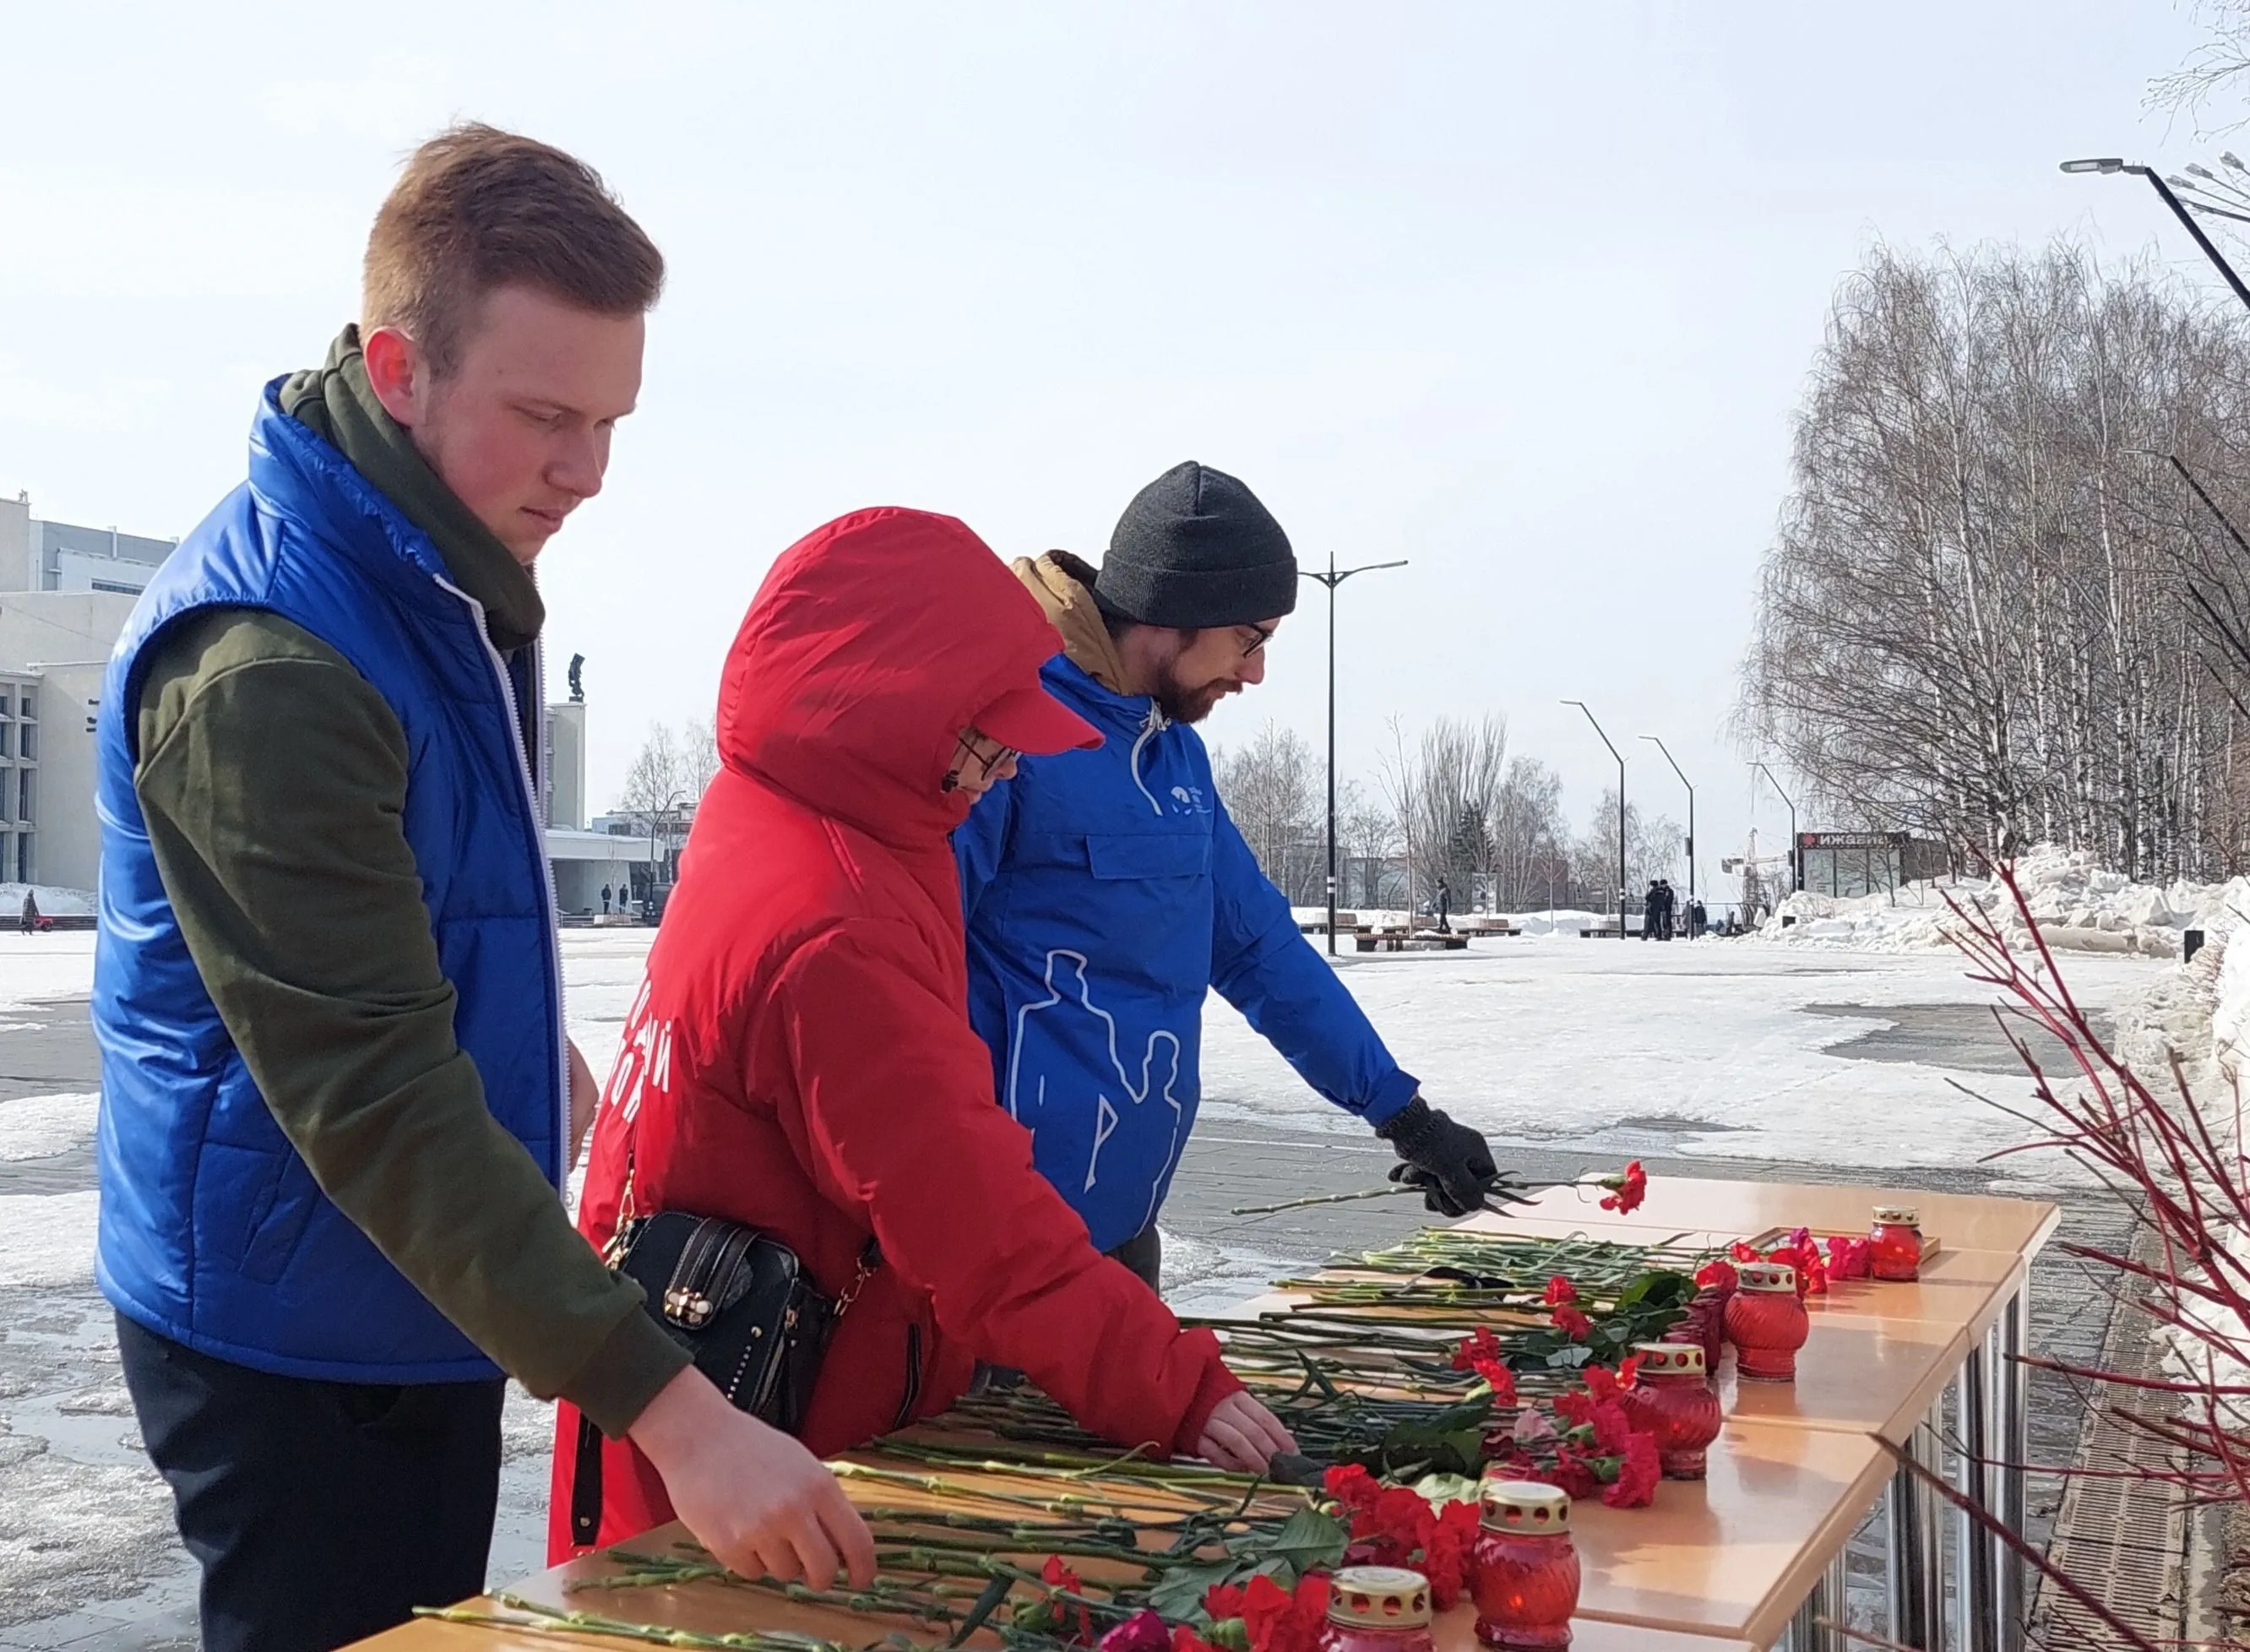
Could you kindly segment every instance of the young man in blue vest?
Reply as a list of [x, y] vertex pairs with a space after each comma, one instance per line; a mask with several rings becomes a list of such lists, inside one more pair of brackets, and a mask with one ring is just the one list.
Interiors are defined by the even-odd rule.
[[1065, 551], [1014, 566], [1063, 635], [1066, 651], [1044, 669], [1049, 690], [1108, 736], [1100, 749], [1020, 760], [1016, 778], [995, 786], [955, 835], [967, 922], [972, 1021], [993, 1052], [998, 1099], [1033, 1133], [1035, 1163], [1086, 1220], [1094, 1243], [1157, 1284], [1161, 1261], [1157, 1217], [1199, 1103], [1200, 1015], [1214, 987], [1328, 1100], [1362, 1118], [1399, 1154], [1392, 1176], [1423, 1188], [1429, 1209], [1457, 1216], [1479, 1206], [1501, 1182], [1483, 1137], [1425, 1103], [1332, 970], [1298, 930], [1285, 897], [1263, 875], [1216, 792], [1205, 748], [1193, 728], [1225, 697], [1263, 681], [1265, 645], [1296, 601], [1299, 573], [1287, 535], [1247, 487], [1224, 473], [1187, 462], [1144, 487], [1123, 514], [1099, 571]]
[[93, 1015], [104, 1060], [98, 1281], [114, 1307], [126, 1377], [150, 1455], [173, 1489], [183, 1538], [201, 1565], [204, 1648], [329, 1649], [482, 1589], [495, 1506], [504, 1371], [641, 1445], [688, 1524], [729, 1564], [754, 1574], [870, 1577], [873, 1546], [830, 1475], [793, 1441], [728, 1406], [575, 1232], [556, 1192], [593, 1110], [593, 1080], [567, 1038], [542, 812], [541, 602], [529, 570], [547, 539], [602, 485], [613, 425], [633, 409], [662, 263], [657, 250], [583, 163], [534, 141], [469, 125], [418, 150], [378, 215], [366, 253], [361, 325], [345, 329], [322, 368], [270, 383], [252, 422], [248, 478], [178, 547], [141, 599], [113, 657], [98, 723], [102, 902]]

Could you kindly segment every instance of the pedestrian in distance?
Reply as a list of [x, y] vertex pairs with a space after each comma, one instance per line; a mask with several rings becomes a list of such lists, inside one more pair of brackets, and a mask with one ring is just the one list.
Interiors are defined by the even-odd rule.
[[[990, 1058], [968, 1022], [962, 910], [949, 833], [1024, 754], [1093, 746], [1101, 736], [1041, 687], [1040, 667], [1060, 644], [1035, 604], [983, 542], [953, 518], [883, 508], [832, 522], [782, 555], [754, 600], [724, 667], [715, 722], [720, 767], [690, 828], [676, 899], [654, 946], [594, 1131], [580, 1217], [588, 1239], [607, 1247], [624, 1222], [663, 1211], [740, 1224], [786, 1248], [825, 1299], [845, 1304], [803, 1405], [798, 1435], [824, 1455], [941, 1412], [967, 1390], [980, 1360], [1025, 1370], [1082, 1424], [1123, 1446], [1194, 1454], [1233, 1471], [1262, 1472], [1290, 1437], [1228, 1371], [1208, 1330], [1184, 1331], [1147, 1285], [1089, 1246], [1086, 1227], [1032, 1167], [1032, 1141], [994, 1104]], [[632, 1535], [670, 1517], [666, 1484], [634, 1441], [583, 1441], [569, 1404], [559, 1408], [550, 1554]]]
[[97, 726], [103, 896], [92, 1014], [103, 1059], [97, 1280], [115, 1310], [124, 1373], [150, 1456], [172, 1489], [181, 1535], [203, 1567], [199, 1614], [206, 1652], [335, 1648], [483, 1589], [497, 1492], [505, 1372], [540, 1396], [563, 1395], [648, 1455], [691, 1530], [738, 1570], [816, 1576], [842, 1552], [864, 1582], [873, 1562], [867, 1534], [830, 1474], [795, 1441], [729, 1407], [576, 1233], [558, 1194], [596, 1099], [590, 1072], [564, 1033], [553, 892], [545, 865], [536, 556], [603, 481], [614, 428], [637, 404], [645, 322], [664, 277], [658, 249], [583, 163], [535, 140], [468, 124], [422, 145], [379, 210], [366, 250], [360, 315], [317, 368], [271, 381], [252, 423], [248, 477], [175, 550], [139, 600], [112, 657]]
[[607, 916], [611, 910], [613, 892], [611, 885], [604, 883], [600, 891], [603, 915]]
[[19, 926], [22, 933], [28, 935], [36, 933], [41, 928], [42, 919], [34, 892], [27, 884], [22, 901], [19, 914]]
[[967, 921], [971, 1017], [987, 1045], [1001, 1106], [1032, 1131], [1036, 1164], [1084, 1220], [1094, 1242], [1156, 1284], [1162, 1275], [1158, 1215], [1194, 1122], [1200, 1096], [1200, 1028], [1205, 999], [1216, 988], [1324, 1099], [1364, 1120], [1400, 1156], [1391, 1175], [1422, 1188], [1429, 1208], [1455, 1216], [1481, 1206], [1500, 1180], [1484, 1137], [1426, 1103], [1332, 969], [1299, 931], [1286, 899], [1263, 874], [1218, 797], [1197, 724], [1224, 699], [1263, 681], [1266, 644], [1295, 603], [1300, 578], [1281, 526], [1240, 480], [1192, 461], [1172, 468], [1140, 492], [1123, 512], [1099, 570], [1066, 551], [1016, 562], [1013, 569], [1062, 635], [1064, 653], [1044, 669], [1048, 689], [1104, 734], [1100, 748], [1025, 757], [1013, 778], [996, 785], [955, 835]]

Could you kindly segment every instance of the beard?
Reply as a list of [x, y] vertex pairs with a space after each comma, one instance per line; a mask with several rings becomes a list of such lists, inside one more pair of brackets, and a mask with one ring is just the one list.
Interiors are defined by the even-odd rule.
[[1228, 679], [1191, 686], [1180, 681], [1168, 667], [1151, 695], [1162, 713], [1171, 722], [1191, 725], [1204, 720], [1221, 701], [1240, 686]]

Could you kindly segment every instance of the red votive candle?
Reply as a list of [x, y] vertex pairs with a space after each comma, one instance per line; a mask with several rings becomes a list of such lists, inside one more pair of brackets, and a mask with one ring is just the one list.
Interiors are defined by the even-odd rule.
[[1741, 1266], [1737, 1289], [1727, 1309], [1727, 1333], [1736, 1350], [1737, 1373], [1745, 1381], [1793, 1382], [1796, 1352], [1809, 1337], [1809, 1316], [1797, 1292], [1796, 1270], [1786, 1264], [1751, 1263]]
[[1433, 1652], [1431, 1591], [1423, 1573], [1401, 1567], [1356, 1566], [1339, 1569], [1331, 1576], [1327, 1621], [1322, 1641], [1322, 1652]]
[[1619, 1400], [1633, 1426], [1655, 1436], [1663, 1475], [1670, 1479], [1694, 1480], [1705, 1478], [1707, 1449], [1722, 1431], [1722, 1415], [1720, 1399], [1708, 1383], [1705, 1351], [1699, 1344], [1661, 1342], [1634, 1345], [1632, 1352], [1640, 1361], [1634, 1387], [1625, 1390]]
[[1873, 1218], [1870, 1261], [1873, 1277], [1881, 1281], [1910, 1282], [1917, 1278], [1922, 1247], [1916, 1211], [1908, 1206], [1876, 1206]]
[[1551, 1649], [1567, 1647], [1571, 1641], [1570, 1619], [1579, 1599], [1580, 1566], [1570, 1531], [1570, 1499], [1561, 1489], [1536, 1483], [1487, 1481], [1480, 1489], [1480, 1527], [1474, 1554], [1473, 1596], [1476, 1609], [1475, 1634], [1485, 1645], [1505, 1649]]

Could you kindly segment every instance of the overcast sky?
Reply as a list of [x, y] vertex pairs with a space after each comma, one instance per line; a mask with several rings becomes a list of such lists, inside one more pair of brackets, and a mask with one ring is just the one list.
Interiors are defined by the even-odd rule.
[[[1784, 489], [1790, 418], [1835, 287], [1866, 245], [2080, 236], [2109, 259], [2149, 248], [2203, 280], [2194, 250], [2137, 182], [2060, 176], [2060, 158], [2119, 152], [2175, 165], [2216, 148], [2143, 109], [2143, 90], [2201, 38], [2191, 15], [2162, 1], [1675, 5], [982, 4], [388, 4], [376, 10], [221, 3], [204, 6], [8, 5], [0, 156], [0, 491], [29, 490], [36, 515], [169, 536], [185, 533], [239, 477], [259, 385], [319, 356], [355, 309], [365, 228], [402, 156], [456, 116], [518, 128], [574, 149], [601, 169], [670, 259], [640, 411], [619, 433], [608, 484], [542, 556], [551, 663], [586, 654], [594, 799], [606, 804], [650, 721], [708, 714], [722, 653], [765, 566], [794, 537], [855, 506], [903, 503], [958, 514], [1006, 556], [1064, 545], [1098, 555], [1120, 508], [1147, 479], [1191, 456], [1242, 475], [1279, 515], [1306, 563], [1411, 560], [1344, 587], [1340, 767], [1370, 777], [1394, 715], [1411, 737], [1435, 715], [1505, 712], [1515, 748], [1557, 764], [1583, 824], [1610, 761], [1565, 696], [1587, 700], [1630, 757], [1632, 794], [1680, 818], [1683, 795], [1641, 733], [1662, 735], [1697, 785], [1706, 881], [1753, 819], [1745, 762], [1723, 735], [1761, 556]], [[1260, 689], [1211, 719], [1213, 742], [1240, 741], [1266, 716], [1322, 738], [1325, 598], [1310, 588]]]

